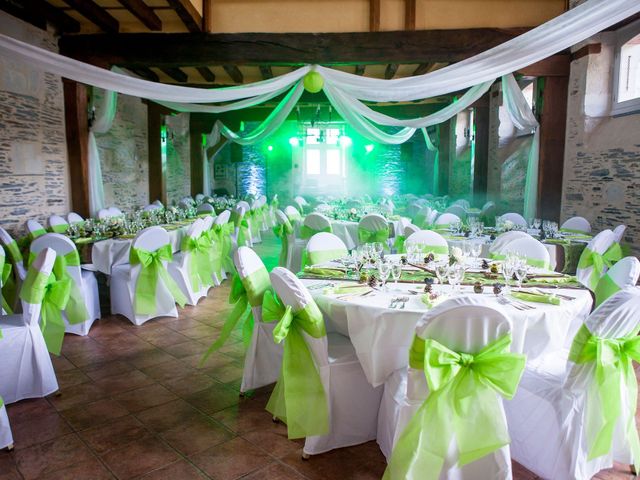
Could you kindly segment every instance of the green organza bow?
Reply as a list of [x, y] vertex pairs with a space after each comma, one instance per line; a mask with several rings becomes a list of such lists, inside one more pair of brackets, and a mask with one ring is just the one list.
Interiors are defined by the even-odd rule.
[[358, 238], [360, 244], [373, 243], [378, 242], [383, 244], [386, 249], [387, 246], [387, 242], [389, 235], [389, 228], [373, 231], [358, 227]]
[[251, 234], [249, 228], [248, 218], [251, 214], [247, 211], [243, 217], [237, 211], [233, 211], [231, 215], [231, 220], [235, 228], [238, 228], [237, 247], [246, 245], [251, 238]]
[[210, 237], [204, 234], [196, 238], [188, 236], [185, 236], [182, 241], [181, 250], [189, 255], [188, 263], [189, 277], [192, 288], [195, 292], [212, 284], [212, 277], [213, 273], [212, 269], [211, 254], [212, 245]]
[[154, 251], [150, 251], [140, 248], [131, 248], [130, 255], [130, 263], [132, 266], [140, 264], [141, 269], [137, 279], [135, 294], [134, 310], [137, 315], [154, 315], [157, 311], [156, 297], [158, 280], [161, 279], [176, 303], [183, 307], [186, 302], [185, 296], [168, 273], [163, 262], [172, 260], [172, 251], [171, 246], [167, 244]]
[[45, 229], [36, 229], [38, 230], [30, 231], [28, 234], [28, 238], [32, 241], [39, 237], [44, 235], [47, 233]]
[[331, 225], [321, 229], [314, 229], [306, 225], [302, 225], [300, 229], [300, 235], [302, 239], [308, 239], [315, 235], [315, 234], [324, 232], [331, 233], [332, 233], [332, 229]]
[[254, 321], [251, 307], [261, 305], [266, 291], [271, 287], [269, 275], [265, 268], [261, 268], [242, 279], [235, 273], [231, 281], [231, 288], [229, 296], [229, 304], [234, 304], [234, 308], [229, 315], [223, 326], [219, 336], [212, 344], [203, 355], [200, 364], [202, 365], [210, 355], [222, 347], [238, 324], [242, 325], [243, 339], [245, 346], [249, 346], [253, 330]]
[[[11, 275], [8, 276], [6, 280], [3, 280], [2, 287], [2, 294], [7, 304], [14, 305], [18, 296], [18, 275], [17, 268], [14, 268]], [[19, 247], [15, 240], [11, 240], [9, 244], [4, 245], [4, 249], [6, 253], [5, 262], [15, 265], [19, 265], [23, 264], [23, 257]]]
[[68, 230], [69, 226], [65, 224], [59, 224], [57, 225], [51, 225], [50, 227], [50, 231], [54, 233], [64, 234]]
[[416, 336], [410, 351], [410, 367], [423, 370], [430, 390], [428, 397], [407, 425], [394, 449], [383, 478], [396, 480], [413, 479], [438, 480], [452, 439], [455, 438], [458, 451], [458, 465], [463, 466], [487, 455], [508, 444], [510, 440], [502, 411], [500, 395], [510, 400], [515, 393], [525, 366], [525, 355], [509, 353], [511, 335], [507, 334], [494, 341], [475, 354], [454, 352], [433, 339], [424, 340]]
[[285, 223], [276, 225], [273, 229], [275, 236], [281, 240], [281, 249], [279, 259], [279, 266], [286, 266], [287, 257], [288, 253], [288, 236], [293, 233], [293, 228], [288, 221]]
[[276, 343], [284, 342], [283, 361], [280, 375], [266, 408], [273, 416], [281, 420], [287, 425], [288, 435], [290, 439], [329, 434], [329, 421], [327, 397], [312, 354], [303, 336], [303, 332], [314, 338], [323, 338], [326, 334], [323, 317], [316, 304], [312, 302], [300, 311], [294, 312], [290, 306], [285, 307], [274, 293], [270, 292], [264, 297], [263, 310], [263, 322], [278, 322], [274, 329], [273, 336]]
[[637, 382], [633, 366], [633, 360], [640, 361], [640, 338], [637, 334], [638, 328], [623, 338], [603, 338], [593, 335], [583, 323], [573, 342], [568, 359], [578, 364], [595, 362], [595, 378], [587, 392], [586, 421], [586, 432], [589, 449], [588, 461], [611, 452], [616, 425], [622, 413], [623, 405], [622, 391], [627, 393], [627, 405], [630, 410], [624, 430], [625, 435], [630, 447], [636, 471], [640, 471], [640, 442], [635, 423], [635, 417], [637, 402]]
[[210, 265], [209, 269], [212, 274], [215, 273], [219, 281], [222, 281], [222, 263], [223, 241], [220, 234], [221, 229], [214, 230], [213, 228], [203, 232], [202, 235], [208, 243], [208, 254]]
[[27, 303], [42, 305], [40, 326], [49, 352], [56, 355], [60, 354], [65, 332], [65, 325], [61, 312], [66, 308], [70, 298], [72, 284], [68, 276], [58, 280], [53, 273], [49, 275], [34, 270], [30, 270], [20, 292], [20, 298]]
[[605, 301], [616, 293], [622, 289], [608, 274], [606, 274], [600, 278], [598, 282], [594, 292], [595, 296], [595, 307], [597, 307]]
[[[235, 228], [233, 223], [227, 223], [220, 225], [213, 224], [212, 230], [221, 243], [221, 254], [220, 252], [221, 270], [228, 272], [235, 272], [235, 267], [231, 257], [232, 243], [231, 236], [233, 233]], [[221, 275], [218, 279], [221, 280]]]
[[398, 253], [406, 253], [405, 245], [406, 237], [407, 236], [401, 235], [396, 235], [394, 242], [394, 248], [397, 254]]
[[305, 251], [305, 254], [303, 258], [302, 267], [303, 270], [308, 265], [312, 266], [330, 262], [330, 261], [346, 257], [347, 255], [347, 250], [343, 248], [338, 248], [338, 249], [311, 251]]
[[622, 258], [622, 250], [619, 243], [613, 243], [604, 254], [600, 254], [588, 248], [585, 248], [579, 260], [577, 268], [580, 269], [585, 269], [592, 267], [593, 269], [589, 279], [589, 289], [593, 291], [596, 287], [598, 282], [604, 271], [605, 266], [610, 267]]
[[[11, 276], [12, 266], [10, 263], [5, 263], [5, 257], [3, 254], [0, 258], [0, 283], [3, 287], [8, 281]], [[0, 306], [3, 311], [7, 314], [13, 314], [12, 310], [7, 302], [4, 297], [0, 289]]]

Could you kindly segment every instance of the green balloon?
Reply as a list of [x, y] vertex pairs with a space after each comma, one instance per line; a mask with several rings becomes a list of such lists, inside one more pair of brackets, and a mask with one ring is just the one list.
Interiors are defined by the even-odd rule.
[[312, 93], [316, 93], [320, 92], [323, 88], [324, 80], [320, 73], [315, 71], [311, 71], [304, 76], [303, 83], [304, 87], [308, 92]]

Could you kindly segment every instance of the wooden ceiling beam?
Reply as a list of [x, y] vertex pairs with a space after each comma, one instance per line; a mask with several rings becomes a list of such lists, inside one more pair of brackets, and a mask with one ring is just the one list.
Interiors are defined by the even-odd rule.
[[175, 11], [190, 32], [194, 33], [203, 32], [203, 18], [194, 7], [189, 0], [167, 0], [169, 4]]
[[213, 12], [213, 0], [203, 0], [203, 27], [204, 31], [210, 33], [214, 31]]
[[76, 33], [80, 31], [81, 27], [80, 22], [68, 15], [62, 10], [53, 6], [44, 0], [24, 0], [20, 2], [12, 1], [7, 2], [3, 1], [0, 5], [6, 3], [11, 3], [15, 5], [19, 4], [22, 9], [30, 10], [32, 14], [43, 17], [47, 21], [53, 25], [62, 33]]
[[273, 78], [273, 73], [271, 67], [267, 65], [262, 65], [258, 67], [260, 68], [259, 69], [263, 79], [266, 80], [272, 78]]
[[536, 77], [543, 76], [569, 76], [570, 69], [571, 55], [569, 54], [557, 54], [523, 68], [516, 72], [526, 76], [532, 76]]
[[134, 68], [132, 67], [127, 68], [132, 71], [136, 75], [144, 79], [151, 81], [159, 82], [159, 76], [155, 72], [150, 69], [146, 67], [138, 67]]
[[106, 9], [102, 8], [92, 0], [64, 0], [69, 6], [77, 11], [104, 31], [107, 32], [117, 33], [119, 30], [119, 24], [118, 20], [109, 14]]
[[416, 30], [416, 0], [405, 0], [405, 30]]
[[384, 76], [386, 80], [392, 79], [395, 75], [398, 69], [398, 64], [388, 64], [385, 70], [385, 74]]
[[162, 31], [162, 21], [156, 14], [153, 9], [145, 4], [143, 0], [118, 0], [121, 4], [143, 23], [150, 31]]
[[381, 8], [380, 4], [380, 0], [369, 0], [369, 6], [370, 28], [370, 32], [376, 32], [380, 30], [380, 12]]
[[427, 63], [421, 63], [414, 71], [412, 75], [414, 76], [421, 75], [425, 74], [431, 71], [431, 70], [435, 65], [435, 63], [431, 62]]
[[223, 67], [225, 71], [231, 78], [235, 83], [242, 84], [244, 80], [243, 74], [242, 73], [236, 65], [224, 65]]
[[127, 66], [201, 66], [241, 64], [246, 65], [301, 65], [305, 64], [352, 65], [395, 63], [456, 62], [477, 54], [503, 43], [528, 30], [527, 28], [502, 29], [481, 28], [477, 29], [429, 30], [387, 32], [325, 33], [238, 33], [234, 34], [182, 33], [168, 33], [160, 35], [150, 33], [109, 35], [105, 34], [62, 36], [59, 42], [61, 52], [65, 55], [91, 63], [101, 59], [106, 63]]
[[199, 73], [205, 81], [211, 83], [215, 82], [216, 77], [214, 73], [207, 67], [196, 67]]
[[178, 67], [161, 67], [160, 70], [177, 82], [184, 83], [188, 81], [188, 75], [182, 70]]

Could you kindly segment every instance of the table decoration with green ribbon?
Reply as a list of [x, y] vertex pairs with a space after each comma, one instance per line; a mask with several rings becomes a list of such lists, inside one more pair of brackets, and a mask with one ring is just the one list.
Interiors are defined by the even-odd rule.
[[358, 226], [358, 238], [360, 244], [375, 243], [382, 243], [386, 250], [387, 247], [387, 241], [389, 237], [389, 229], [388, 227], [378, 230], [372, 231]]
[[[605, 338], [593, 335], [584, 323], [573, 341], [568, 359], [577, 364], [595, 363], [595, 372], [593, 380], [587, 390], [586, 413], [586, 434], [588, 446], [588, 461], [610, 453], [613, 443], [613, 436], [616, 430], [616, 425], [622, 414], [622, 408], [625, 403], [630, 410], [624, 429], [624, 434], [629, 445], [636, 472], [640, 471], [640, 442], [635, 422], [637, 403], [637, 382], [632, 361], [640, 362], [640, 339], [638, 335], [639, 325], [628, 335], [618, 338]], [[622, 392], [626, 392], [627, 396], [626, 402], [623, 401]]]
[[266, 268], [262, 267], [248, 275], [242, 280], [236, 272], [231, 281], [231, 288], [229, 296], [229, 304], [234, 304], [234, 307], [228, 317], [223, 326], [219, 336], [211, 345], [203, 355], [200, 364], [202, 365], [210, 355], [221, 348], [225, 343], [233, 331], [238, 325], [242, 325], [243, 341], [245, 346], [249, 345], [253, 331], [254, 321], [252, 307], [256, 307], [263, 304], [263, 298], [271, 286], [269, 275]]
[[622, 250], [619, 243], [613, 243], [602, 255], [594, 251], [589, 248], [585, 248], [579, 260], [577, 268], [580, 269], [585, 269], [592, 267], [592, 271], [589, 280], [589, 289], [593, 291], [596, 287], [598, 282], [604, 271], [605, 267], [610, 267], [622, 258]]
[[[3, 254], [0, 258], [0, 281], [2, 288], [6, 284], [11, 276], [12, 268], [11, 263], [5, 262], [5, 257]], [[0, 290], [0, 306], [3, 311], [8, 315], [13, 313], [10, 307], [3, 294], [2, 290]]]
[[290, 439], [329, 434], [329, 412], [327, 398], [316, 363], [302, 332], [317, 339], [327, 336], [321, 311], [313, 301], [300, 310], [294, 312], [291, 306], [284, 306], [280, 300], [272, 291], [265, 296], [263, 307], [263, 322], [278, 322], [274, 329], [273, 336], [276, 343], [284, 342], [282, 369], [278, 380], [266, 407], [267, 411], [287, 425], [288, 437]]
[[507, 334], [490, 343], [475, 354], [456, 352], [433, 339], [422, 339], [416, 336], [411, 347], [409, 361], [411, 368], [424, 370], [429, 389], [429, 395], [403, 431], [393, 451], [383, 478], [387, 480], [421, 479], [427, 480], [439, 478], [452, 438], [455, 438], [458, 451], [458, 465], [463, 466], [481, 458], [507, 445], [510, 441], [499, 396], [510, 399], [514, 396], [524, 369], [526, 356], [510, 353], [511, 335]]
[[69, 301], [71, 290], [71, 279], [67, 276], [58, 280], [53, 272], [49, 275], [34, 270], [30, 270], [21, 289], [20, 298], [24, 301], [31, 304], [41, 304], [41, 319], [40, 326], [49, 352], [56, 355], [60, 355], [65, 331], [65, 324], [61, 313], [66, 308]]
[[183, 307], [186, 302], [186, 298], [175, 282], [168, 273], [164, 263], [172, 260], [172, 252], [171, 245], [167, 244], [154, 251], [149, 251], [142, 248], [136, 248], [132, 247], [130, 251], [130, 262], [131, 266], [140, 265], [141, 269], [136, 282], [135, 291], [134, 311], [136, 315], [154, 315], [157, 311], [156, 297], [158, 280], [161, 279], [176, 303]]
[[332, 233], [332, 229], [331, 224], [325, 227], [320, 229], [315, 229], [310, 227], [306, 225], [302, 225], [300, 229], [300, 235], [302, 239], [308, 239], [315, 235], [315, 234], [324, 232], [328, 233]]
[[279, 261], [278, 265], [282, 266], [286, 266], [287, 257], [288, 253], [288, 240], [289, 235], [293, 234], [293, 228], [287, 219], [286, 223], [279, 224], [274, 227], [273, 228], [274, 235], [281, 240], [281, 249], [279, 257]]
[[212, 245], [209, 235], [204, 233], [197, 237], [185, 236], [182, 240], [181, 251], [189, 255], [188, 262], [189, 279], [193, 290], [198, 291], [211, 285], [213, 272], [211, 255]]

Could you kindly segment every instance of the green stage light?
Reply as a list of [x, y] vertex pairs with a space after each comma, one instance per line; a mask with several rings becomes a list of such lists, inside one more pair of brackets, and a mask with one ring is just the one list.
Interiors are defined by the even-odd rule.
[[299, 137], [291, 137], [289, 140], [289, 144], [293, 147], [298, 147], [300, 142], [298, 138]]
[[345, 148], [350, 147], [352, 144], [352, 139], [349, 137], [345, 135], [343, 135], [339, 137], [339, 145]]
[[367, 154], [372, 152], [374, 150], [374, 146], [373, 144], [369, 144], [365, 146], [365, 150]]
[[273, 151], [273, 147], [272, 145], [268, 145], [267, 149], [269, 150], [267, 151]]

